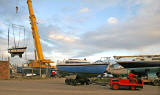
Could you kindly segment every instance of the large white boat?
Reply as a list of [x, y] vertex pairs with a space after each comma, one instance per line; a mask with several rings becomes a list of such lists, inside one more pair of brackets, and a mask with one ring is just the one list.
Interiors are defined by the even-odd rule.
[[85, 59], [84, 60], [78, 59], [67, 59], [69, 60], [65, 60], [59, 64], [89, 64], [90, 62]]
[[78, 59], [67, 59], [69, 60], [64, 60], [64, 61], [57, 64], [57, 67], [59, 71], [67, 72], [80, 73], [103, 73], [105, 72], [108, 65], [108, 64], [109, 63], [105, 62], [100, 61], [102, 62], [97, 62], [91, 63], [85, 59], [84, 60]]

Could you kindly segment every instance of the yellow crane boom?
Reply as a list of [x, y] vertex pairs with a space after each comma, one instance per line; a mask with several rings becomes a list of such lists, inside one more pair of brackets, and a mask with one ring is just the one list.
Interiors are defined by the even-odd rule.
[[30, 16], [31, 23], [32, 33], [34, 39], [36, 50], [38, 55], [38, 59], [39, 59], [43, 60], [44, 58], [41, 46], [40, 40], [39, 37], [40, 39], [38, 32], [37, 25], [36, 24], [36, 20], [32, 6], [32, 2], [33, 1], [29, 0], [26, 2], [28, 3], [28, 7]]
[[35, 62], [33, 65], [32, 63], [32, 67], [38, 67], [41, 65], [38, 63], [42, 62], [40, 63], [53, 63], [53, 61], [46, 59], [44, 59], [43, 53], [40, 41], [40, 39], [37, 26], [36, 17], [35, 17], [32, 5], [32, 1], [31, 0], [27, 0], [28, 7], [30, 16], [29, 16], [31, 23], [30, 22], [31, 25], [32, 33], [34, 41], [35, 47], [35, 59], [36, 61], [38, 55], [38, 60], [37, 61], [39, 62]]

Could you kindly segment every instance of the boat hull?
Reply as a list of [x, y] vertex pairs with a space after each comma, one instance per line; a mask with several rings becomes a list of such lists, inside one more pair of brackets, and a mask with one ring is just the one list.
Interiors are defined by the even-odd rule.
[[104, 73], [105, 72], [108, 65], [109, 64], [66, 64], [62, 65], [57, 65], [58, 70], [60, 71], [74, 73], [84, 73], [93, 74], [97, 74]]
[[145, 75], [149, 73], [147, 72], [152, 73], [157, 74], [155, 73], [160, 72], [160, 61], [134, 61], [128, 62], [130, 61], [126, 62], [116, 62], [119, 64], [125, 68], [126, 68], [131, 71], [131, 72], [136, 74], [139, 75]]
[[160, 67], [160, 61], [129, 61], [125, 62], [116, 62], [125, 68], [138, 68], [151, 67]]

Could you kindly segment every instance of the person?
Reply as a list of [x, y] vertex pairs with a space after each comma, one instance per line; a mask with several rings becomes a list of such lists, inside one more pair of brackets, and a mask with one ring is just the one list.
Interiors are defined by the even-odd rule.
[[55, 77], [56, 75], [56, 71], [54, 71], [50, 72], [53, 74], [50, 76]]
[[134, 82], [134, 78], [136, 78], [138, 76], [132, 73], [128, 73], [130, 74], [128, 76], [130, 81]]

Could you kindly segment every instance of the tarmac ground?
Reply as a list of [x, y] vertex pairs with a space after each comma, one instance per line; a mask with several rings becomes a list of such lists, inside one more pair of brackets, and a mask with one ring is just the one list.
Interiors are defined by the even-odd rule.
[[45, 80], [0, 80], [0, 95], [160, 95], [160, 86], [145, 85], [143, 89], [139, 90], [131, 91], [133, 90], [112, 90], [106, 86], [96, 85], [97, 84], [85, 85], [76, 85], [78, 86], [65, 85], [64, 80], [63, 78], [55, 78], [57, 79]]

